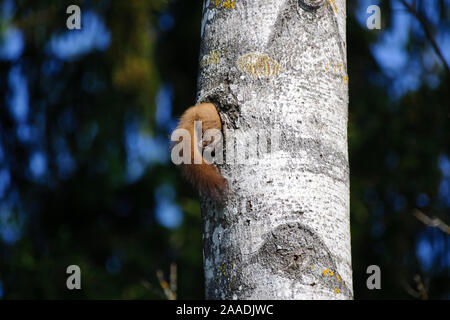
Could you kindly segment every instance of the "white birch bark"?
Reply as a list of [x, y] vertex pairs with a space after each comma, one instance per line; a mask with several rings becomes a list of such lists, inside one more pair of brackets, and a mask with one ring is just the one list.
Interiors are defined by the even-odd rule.
[[[206, 299], [353, 299], [349, 219], [349, 175], [347, 141], [348, 82], [346, 57], [345, 0], [204, 0], [198, 93], [197, 102], [214, 102], [224, 123], [225, 138], [225, 164], [219, 166], [221, 173], [228, 180], [230, 192], [225, 202], [219, 204], [202, 197], [202, 212], [204, 224], [203, 245]], [[237, 156], [246, 155], [238, 164], [231, 163], [234, 140], [239, 151], [248, 141], [259, 142], [259, 151], [255, 152], [255, 143], [251, 143], [250, 152], [237, 152]], [[279, 143], [273, 140], [267, 143], [270, 152], [264, 152], [265, 137], [280, 133]]]

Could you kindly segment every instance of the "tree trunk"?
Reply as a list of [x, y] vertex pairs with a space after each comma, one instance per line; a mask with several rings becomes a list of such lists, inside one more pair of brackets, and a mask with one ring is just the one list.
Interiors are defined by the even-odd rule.
[[349, 220], [349, 175], [347, 141], [348, 80], [346, 71], [345, 0], [204, 0], [200, 65], [197, 102], [213, 102], [218, 109], [224, 126], [224, 164], [218, 166], [222, 174], [228, 181], [230, 191], [224, 203], [216, 203], [202, 196], [204, 267], [207, 299], [349, 299], [353, 298]]

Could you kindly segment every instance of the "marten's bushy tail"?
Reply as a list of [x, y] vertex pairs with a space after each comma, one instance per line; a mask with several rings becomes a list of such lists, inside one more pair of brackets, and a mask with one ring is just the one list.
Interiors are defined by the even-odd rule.
[[[227, 180], [223, 178], [216, 167], [205, 160], [202, 156], [194, 137], [194, 121], [202, 121], [202, 133], [209, 129], [216, 129], [221, 131], [222, 127], [219, 115], [214, 105], [210, 103], [203, 103], [196, 106], [191, 107], [185, 111], [180, 120], [177, 129], [187, 129], [191, 138], [191, 149], [190, 164], [181, 164], [182, 172], [185, 178], [204, 194], [216, 200], [222, 199], [225, 195], [227, 191]], [[195, 158], [201, 159], [201, 163], [195, 165], [194, 161], [194, 154], [197, 154]]]

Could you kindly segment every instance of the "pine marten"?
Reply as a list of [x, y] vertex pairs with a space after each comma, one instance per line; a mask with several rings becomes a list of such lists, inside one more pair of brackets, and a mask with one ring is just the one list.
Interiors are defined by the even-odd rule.
[[[214, 165], [208, 162], [203, 158], [201, 150], [199, 150], [199, 142], [202, 137], [198, 137], [196, 142], [194, 138], [194, 121], [201, 121], [202, 127], [202, 134], [209, 129], [216, 129], [222, 132], [222, 126], [220, 117], [214, 104], [210, 103], [202, 103], [188, 108], [181, 117], [178, 125], [176, 129], [184, 129], [189, 132], [191, 139], [191, 152], [189, 164], [184, 163], [180, 165], [183, 176], [198, 190], [203, 194], [215, 200], [219, 200], [223, 198], [227, 192], [227, 180], [222, 176]], [[194, 155], [196, 152], [195, 159], [201, 159], [200, 163], [194, 163]], [[174, 144], [174, 146], [183, 141], [182, 140]], [[205, 141], [202, 146], [205, 147]]]

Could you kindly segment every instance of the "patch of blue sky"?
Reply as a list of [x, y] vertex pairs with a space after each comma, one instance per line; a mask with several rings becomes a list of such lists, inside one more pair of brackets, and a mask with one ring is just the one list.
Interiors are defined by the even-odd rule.
[[4, 168], [0, 170], [0, 199], [2, 199], [5, 195], [7, 190], [10, 185], [11, 181], [10, 173], [8, 169], [6, 168]]
[[426, 18], [431, 24], [436, 25], [439, 23], [439, 19], [440, 11], [439, 1], [425, 1], [427, 2], [422, 2], [422, 6], [421, 9], [423, 13]]
[[50, 58], [46, 60], [45, 60], [42, 65], [42, 71], [46, 76], [50, 76], [56, 74], [60, 71], [62, 70], [63, 64], [61, 60], [54, 58]]
[[56, 161], [58, 172], [59, 177], [62, 179], [66, 179], [70, 177], [75, 170], [77, 164], [75, 160], [71, 154], [66, 141], [63, 137], [58, 137], [53, 140], [54, 147], [57, 151]]
[[377, 62], [383, 70], [393, 81], [390, 92], [394, 98], [399, 98], [408, 91], [415, 90], [420, 86], [421, 80], [421, 67], [419, 62], [416, 57], [410, 56], [406, 50], [406, 45], [408, 41], [413, 17], [406, 11], [393, 4], [392, 24], [391, 28], [382, 32], [380, 40], [371, 46], [371, 51]]
[[379, 238], [384, 234], [385, 230], [385, 226], [383, 222], [383, 218], [384, 212], [385, 212], [383, 203], [379, 202], [371, 204], [372, 219], [371, 230], [372, 235], [376, 238]]
[[75, 170], [76, 168], [76, 162], [68, 150], [64, 150], [64, 151], [59, 152], [56, 158], [56, 162], [58, 167], [58, 173], [61, 179], [66, 179], [70, 177]]
[[128, 158], [127, 161], [127, 165], [126, 180], [131, 183], [135, 182], [137, 180], [144, 174], [146, 169], [146, 165], [141, 161], [139, 159], [133, 158]]
[[[392, 15], [392, 24], [389, 30], [381, 30], [380, 38], [378, 42], [372, 45], [370, 49], [375, 59], [382, 69], [385, 74], [392, 80], [389, 90], [392, 98], [397, 99], [401, 97], [407, 92], [416, 90], [422, 83], [426, 83], [429, 87], [434, 88], [439, 85], [439, 79], [436, 74], [436, 68], [433, 67], [436, 63], [442, 67], [442, 63], [432, 48], [428, 45], [423, 52], [422, 56], [408, 53], [406, 46], [410, 37], [424, 37], [423, 28], [412, 14], [408, 12], [400, 2], [396, 1], [391, 3]], [[447, 62], [450, 61], [450, 40], [448, 28], [437, 25], [439, 13], [438, 2], [432, 0], [424, 9], [428, 20], [436, 26], [436, 34], [435, 38]], [[380, 1], [366, 0], [360, 0], [359, 5], [355, 13], [356, 18], [362, 27], [366, 28], [366, 20], [371, 14], [366, 12], [369, 5], [379, 5]], [[383, 12], [381, 12], [381, 20], [383, 20]], [[367, 32], [377, 32], [368, 29]], [[421, 68], [423, 63], [426, 68]], [[413, 31], [414, 35], [409, 34]]]
[[23, 215], [19, 214], [16, 214], [8, 204], [4, 204], [0, 206], [0, 236], [3, 242], [7, 244], [13, 244], [18, 241], [21, 237], [22, 233], [22, 227], [24, 223]]
[[176, 197], [176, 192], [172, 185], [166, 184], [162, 184], [156, 188], [154, 192], [155, 194], [155, 198], [156, 200], [164, 198], [165, 199], [169, 201], [175, 201]]
[[72, 108], [65, 108], [60, 114], [57, 121], [58, 121], [58, 125], [61, 129], [66, 131], [67, 132], [72, 132], [76, 130], [77, 128], [76, 117]]
[[168, 162], [168, 144], [167, 140], [160, 137], [152, 137], [146, 134], [140, 133], [138, 137], [138, 141], [137, 145], [139, 154], [143, 160], [149, 163], [159, 163], [163, 164]]
[[14, 13], [15, 9], [15, 4], [14, 0], [4, 0], [0, 2], [0, 17], [4, 20], [10, 20], [12, 17]]
[[419, 238], [416, 244], [416, 254], [419, 261], [423, 269], [428, 270], [430, 270], [433, 265], [433, 259], [434, 253], [432, 244], [429, 239], [424, 232], [419, 236]]
[[79, 148], [83, 150], [88, 150], [92, 145], [98, 133], [98, 123], [94, 122], [90, 124], [88, 129], [82, 134], [77, 135], [77, 143]]
[[49, 43], [48, 48], [55, 56], [63, 60], [71, 61], [82, 55], [86, 54], [94, 50], [104, 51], [109, 47], [111, 39], [110, 33], [103, 21], [99, 17], [98, 15], [91, 11], [82, 11], [81, 30], [69, 30], [59, 35], [56, 35], [52, 37]]
[[166, 153], [167, 149], [167, 145], [166, 141], [161, 138], [162, 137], [153, 138], [148, 135], [139, 134], [137, 141], [138, 152], [141, 158], [145, 161], [151, 163], [166, 163], [168, 158]]
[[0, 60], [13, 61], [19, 58], [23, 51], [24, 47], [24, 39], [23, 34], [20, 30], [9, 25], [9, 23], [12, 18], [14, 14], [15, 8], [15, 4], [13, 0], [4, 0], [0, 2], [0, 26], [5, 27], [0, 30]]
[[406, 207], [407, 203], [406, 198], [398, 192], [397, 192], [395, 188], [391, 187], [388, 187], [386, 191], [386, 197], [388, 201], [391, 205], [393, 209], [395, 212], [399, 212], [403, 211]]
[[421, 193], [417, 196], [416, 201], [416, 205], [420, 208], [422, 208], [428, 205], [430, 201], [430, 200], [427, 194], [423, 193]]
[[442, 174], [445, 178], [450, 178], [450, 160], [448, 156], [444, 155], [440, 155], [438, 159], [438, 165]]
[[171, 85], [166, 83], [161, 86], [156, 97], [156, 104], [157, 108], [156, 113], [156, 120], [157, 124], [160, 128], [164, 129], [168, 132], [172, 132], [177, 125], [176, 119], [172, 118], [173, 94], [173, 89]]
[[0, 60], [11, 61], [15, 61], [20, 57], [23, 52], [25, 46], [23, 33], [19, 29], [11, 27], [8, 27], [3, 34], [0, 34]]
[[9, 107], [9, 110], [14, 119], [19, 123], [26, 121], [28, 115], [29, 107], [29, 97], [26, 76], [22, 72], [20, 66], [13, 66], [8, 75], [8, 83], [11, 90], [11, 94], [7, 98], [7, 103]]
[[436, 71], [442, 68], [442, 62], [439, 58], [435, 51], [430, 47], [425, 49], [422, 53], [423, 66], [424, 70], [423, 76], [424, 82], [432, 89], [436, 89], [440, 82], [438, 75]]
[[450, 208], [450, 178], [443, 178], [440, 183], [438, 189], [438, 197], [439, 199], [445, 206]]
[[166, 164], [169, 160], [169, 144], [168, 139], [160, 136], [154, 137], [151, 136], [139, 128], [138, 122], [133, 120], [127, 125], [125, 132], [125, 139], [127, 155], [127, 181], [133, 182], [140, 178], [148, 167], [157, 164]]
[[405, 198], [401, 195], [397, 195], [394, 200], [393, 206], [395, 211], [398, 212], [399, 212], [403, 211], [406, 207], [407, 202]]
[[416, 244], [416, 254], [419, 261], [422, 267], [426, 271], [431, 271], [433, 266], [437, 266], [439, 268], [443, 268], [447, 269], [450, 265], [450, 252], [449, 248], [450, 242], [450, 238], [437, 228], [427, 226], [424, 231], [420, 233], [417, 239]]
[[368, 7], [372, 5], [378, 5], [380, 4], [380, 0], [359, 0], [358, 5], [355, 11], [355, 16], [357, 20], [362, 27], [366, 28], [366, 24], [367, 18], [372, 15], [371, 14], [366, 12]]
[[[447, 65], [450, 65], [450, 30], [448, 26], [448, 22], [439, 22], [439, 18], [440, 14], [438, 1], [429, 1], [421, 7], [421, 14], [425, 14], [428, 27], [432, 30], [434, 40]], [[438, 64], [439, 69], [443, 69], [443, 62], [431, 45], [429, 40], [426, 37], [423, 27], [416, 18], [413, 18], [412, 29], [417, 37], [424, 38], [427, 45], [424, 51], [423, 57], [422, 59], [427, 72], [435, 72], [434, 66]]]
[[159, 18], [159, 26], [161, 30], [166, 32], [167, 31], [171, 30], [174, 26], [175, 24], [175, 20], [172, 15], [168, 12], [165, 12], [161, 14]]
[[31, 126], [25, 123], [19, 123], [16, 129], [16, 133], [18, 138], [20, 142], [27, 143], [32, 142], [38, 139], [37, 131], [38, 131], [36, 127]]
[[42, 177], [47, 171], [47, 158], [44, 152], [40, 151], [36, 151], [30, 156], [29, 163], [29, 170], [33, 178], [37, 179]]
[[[425, 83], [431, 87], [435, 87], [439, 84], [438, 71], [444, 68], [443, 62], [433, 47], [428, 39], [427, 40], [422, 25], [414, 18], [413, 28], [414, 26], [414, 32], [424, 38], [426, 45], [422, 51], [422, 62], [424, 67], [422, 71], [424, 74]], [[450, 63], [450, 29], [442, 26], [443, 25], [431, 25], [430, 27], [433, 33], [433, 38], [436, 43], [440, 53], [441, 53], [447, 65]]]
[[175, 202], [176, 194], [175, 190], [172, 185], [164, 184], [155, 189], [154, 195], [156, 204], [155, 207], [155, 217], [158, 223], [163, 226], [170, 229], [174, 229], [178, 227], [182, 224], [183, 220], [183, 213], [181, 209]]
[[448, 156], [444, 155], [440, 155], [438, 159], [438, 166], [441, 172], [443, 177], [440, 184], [438, 188], [438, 197], [441, 202], [447, 207], [450, 207], [450, 160]]
[[[448, 28], [439, 28], [435, 37], [435, 39], [440, 50], [440, 51], [444, 57], [444, 58], [448, 65], [450, 65], [450, 28], [446, 27]], [[436, 57], [434, 58], [440, 63], [442, 62]]]

